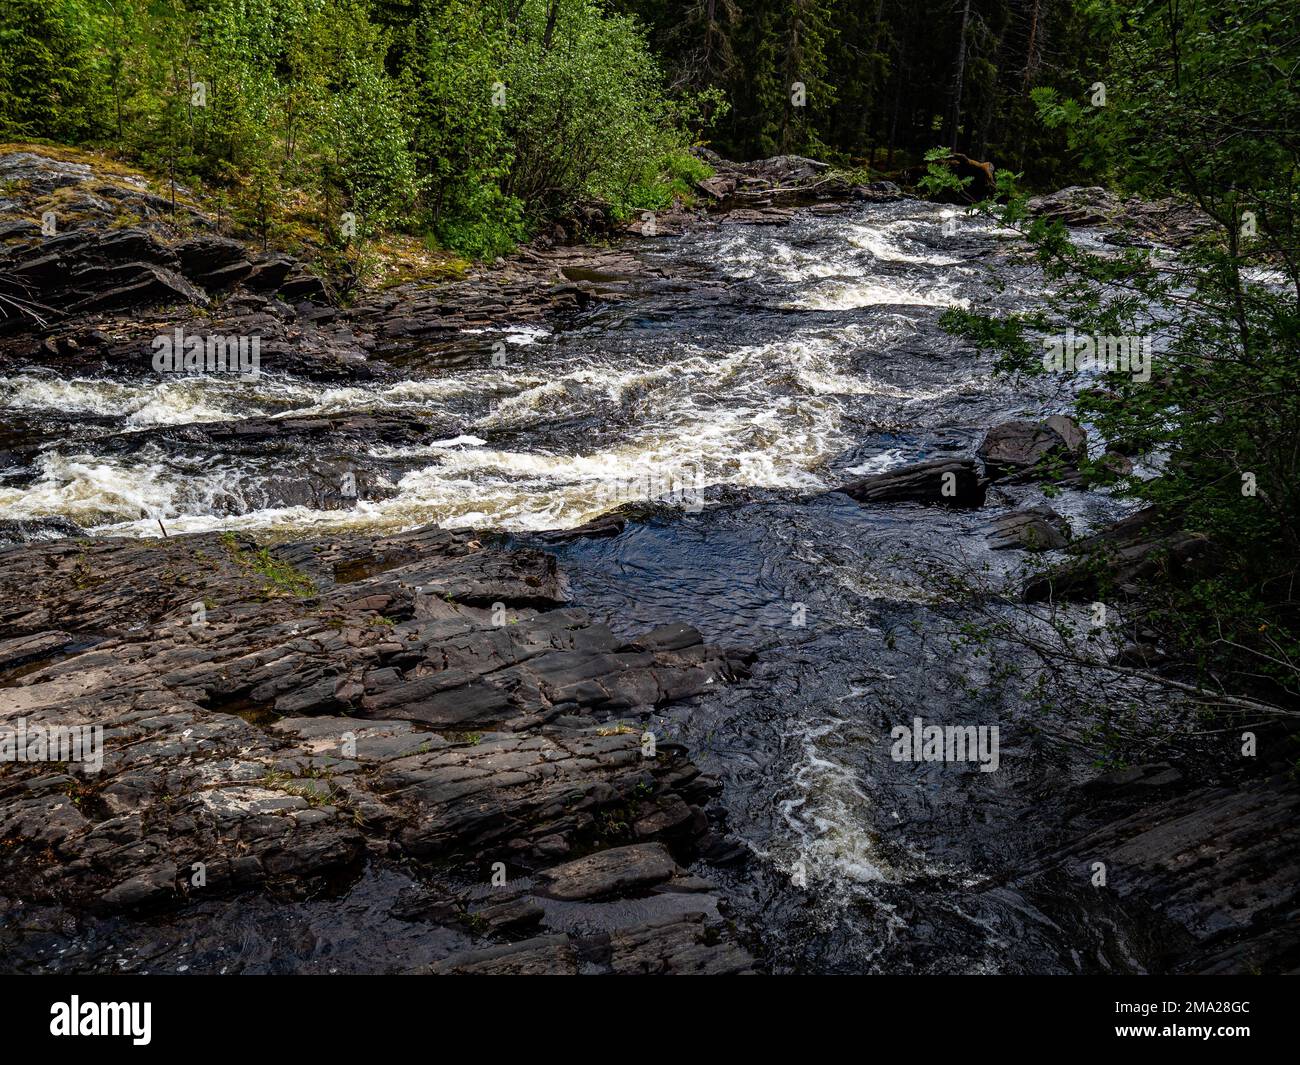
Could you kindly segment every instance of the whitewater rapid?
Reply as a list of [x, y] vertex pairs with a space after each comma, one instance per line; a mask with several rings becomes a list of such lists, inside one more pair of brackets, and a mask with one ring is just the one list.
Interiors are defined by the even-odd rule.
[[[25, 470], [0, 475], [0, 513], [9, 518], [66, 517], [96, 535], [158, 536], [161, 522], [169, 532], [375, 528], [398, 530], [428, 524], [521, 531], [574, 527], [624, 503], [655, 497], [680, 484], [697, 491], [713, 485], [816, 491], [832, 486], [825, 464], [852, 444], [862, 412], [904, 419], [909, 410], [986, 387], [980, 371], [933, 380], [896, 379], [889, 352], [914, 340], [917, 314], [963, 305], [978, 266], [950, 250], [952, 226], [978, 227], [953, 209], [915, 204], [877, 222], [821, 220], [811, 232], [727, 228], [698, 240], [695, 247], [654, 253], [706, 255], [732, 290], [760, 302], [763, 314], [792, 315], [797, 327], [769, 340], [739, 317], [725, 333], [635, 323], [603, 326], [600, 312], [576, 329], [515, 326], [465, 331], [466, 345], [507, 344], [506, 364], [432, 370], [405, 380], [341, 386], [277, 375], [272, 365], [254, 380], [215, 377], [61, 378], [37, 369], [0, 379], [0, 412], [87, 421], [76, 437], [44, 446]], [[287, 473], [243, 456], [183, 456], [150, 445], [125, 453], [100, 449], [103, 437], [163, 427], [345, 413], [401, 413], [456, 427], [438, 441], [404, 449], [373, 440], [358, 457], [397, 465], [375, 482], [380, 490], [343, 509], [284, 504], [266, 485]], [[570, 430], [593, 415], [603, 423], [594, 435]], [[865, 312], [870, 319], [845, 321], [844, 312]]]

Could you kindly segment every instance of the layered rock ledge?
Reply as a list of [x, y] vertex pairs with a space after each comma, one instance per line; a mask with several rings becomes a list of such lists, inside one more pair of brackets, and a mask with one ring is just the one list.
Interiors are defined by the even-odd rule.
[[[103, 728], [102, 769], [78, 762], [0, 762], [0, 912], [55, 906], [70, 915], [180, 909], [195, 900], [269, 891], [300, 897], [378, 860], [403, 862], [431, 877], [426, 909], [472, 942], [437, 971], [577, 971], [580, 956], [604, 959], [588, 971], [745, 971], [752, 962], [732, 938], [713, 888], [682, 868], [711, 837], [703, 807], [716, 787], [673, 745], [645, 730], [641, 719], [656, 705], [690, 696], [746, 672], [746, 655], [706, 645], [687, 625], [664, 626], [626, 641], [566, 603], [554, 558], [540, 551], [483, 544], [468, 534], [431, 529], [385, 538], [327, 538], [268, 547], [229, 533], [143, 541], [67, 539], [0, 550], [0, 730], [68, 725]], [[546, 931], [546, 905], [598, 906], [605, 938]], [[625, 899], [621, 921], [608, 918], [610, 899]], [[685, 900], [687, 905], [634, 904], [640, 898]]]

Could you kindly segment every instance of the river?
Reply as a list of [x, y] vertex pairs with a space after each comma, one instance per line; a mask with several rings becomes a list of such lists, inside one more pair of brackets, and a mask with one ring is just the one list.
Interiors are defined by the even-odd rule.
[[[951, 207], [905, 201], [802, 216], [786, 227], [725, 225], [634, 245], [651, 272], [623, 295], [559, 320], [466, 331], [434, 366], [414, 364], [371, 383], [342, 385], [279, 375], [269, 360], [257, 379], [175, 378], [66, 379], [35, 371], [0, 380], [0, 407], [13, 435], [43, 442], [31, 465], [0, 480], [0, 513], [12, 518], [68, 517], [96, 536], [155, 536], [226, 528], [283, 536], [337, 528], [406, 529], [430, 523], [492, 531], [557, 552], [574, 601], [621, 633], [686, 620], [712, 641], [757, 651], [752, 677], [655, 713], [656, 731], [689, 746], [697, 763], [723, 785], [713, 813], [742, 853], [698, 867], [724, 887], [739, 932], [776, 972], [1063, 972], [1142, 969], [1145, 955], [1122, 917], [1098, 901], [1086, 875], [1035, 877], [1037, 858], [1070, 840], [1088, 819], [1076, 788], [1106, 768], [1107, 753], [1064, 708], [1054, 715], [953, 637], [965, 617], [933, 578], [934, 566], [997, 586], [1014, 579], [1026, 556], [986, 547], [989, 518], [1020, 505], [1051, 503], [1082, 534], [1124, 511], [1103, 493], [1067, 492], [1049, 500], [1037, 486], [998, 488], [980, 511], [856, 503], [831, 491], [850, 478], [929, 458], [971, 455], [988, 427], [1006, 419], [1067, 410], [1069, 388], [1059, 380], [1009, 381], [937, 324], [944, 308], [981, 301], [1001, 282], [996, 307], [1029, 306], [1043, 291], [1040, 275], [1011, 261], [1008, 235]], [[437, 441], [408, 448], [372, 440], [363, 453], [221, 453], [160, 440], [124, 445], [138, 429], [343, 411], [416, 413], [443, 428]], [[999, 728], [999, 768], [891, 759], [891, 728], [914, 720]], [[392, 936], [365, 901], [393, 889], [383, 875], [366, 874], [344, 918], [313, 917], [333, 965], [364, 967], [378, 958], [357, 927]], [[297, 467], [321, 462], [366, 470], [359, 500], [316, 507], [292, 488]], [[553, 543], [537, 533], [579, 526], [613, 507], [669, 491], [676, 497], [642, 512], [620, 536]], [[273, 926], [250, 911], [208, 906], [208, 929], [237, 929], [245, 960], [266, 956]]]

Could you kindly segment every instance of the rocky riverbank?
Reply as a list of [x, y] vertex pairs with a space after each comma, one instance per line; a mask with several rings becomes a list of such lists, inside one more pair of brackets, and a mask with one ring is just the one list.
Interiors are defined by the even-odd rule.
[[[742, 971], [752, 964], [720, 919], [716, 889], [676, 864], [726, 843], [712, 833], [701, 807], [715, 787], [673, 744], [658, 745], [638, 724], [643, 709], [694, 694], [745, 671], [745, 655], [705, 645], [689, 626], [662, 627], [625, 642], [565, 603], [554, 561], [540, 552], [481, 544], [466, 534], [426, 531], [388, 539], [317, 540], [265, 550], [240, 537], [199, 536], [139, 542], [66, 540], [11, 549], [0, 556], [2, 726], [22, 720], [29, 733], [68, 724], [104, 730], [103, 766], [97, 773], [42, 762], [4, 766], [0, 878], [10, 930], [49, 907], [99, 913], [171, 907], [255, 889], [305, 897], [376, 858], [436, 862], [454, 876], [431, 904], [443, 922], [474, 942], [503, 935], [526, 940], [545, 914], [543, 898], [600, 909], [610, 899], [650, 893], [649, 918], [618, 928], [607, 963], [613, 971]], [[570, 944], [552, 936], [540, 961], [532, 946], [439, 963], [453, 969], [563, 968]]]

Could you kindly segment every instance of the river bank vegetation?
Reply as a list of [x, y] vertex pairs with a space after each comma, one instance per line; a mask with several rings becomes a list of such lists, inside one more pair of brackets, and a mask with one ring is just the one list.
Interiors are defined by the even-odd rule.
[[176, 181], [204, 183], [228, 198], [232, 220], [266, 241], [293, 237], [295, 226], [310, 225], [335, 245], [396, 229], [471, 256], [494, 256], [581, 203], [599, 203], [618, 219], [664, 207], [709, 171], [686, 150], [699, 140], [740, 159], [800, 151], [852, 168], [906, 169], [937, 142], [1053, 181], [1071, 169], [1063, 133], [1038, 122], [1032, 94], [1039, 87], [1077, 96], [1102, 48], [1093, 5], [1049, 0], [1005, 0], [959, 5], [878, 0], [874, 5], [832, 0], [336, 0], [10, 0], [0, 15], [0, 138], [108, 147]]
[[1114, 50], [1104, 106], [1088, 107], [1046, 91], [1037, 97], [1047, 124], [1068, 130], [1071, 144], [1099, 183], [1152, 199], [1171, 196], [1197, 205], [1207, 221], [1204, 231], [1174, 256], [1151, 246], [1088, 248], [1071, 239], [1062, 223], [1026, 217], [1023, 198], [984, 208], [1024, 231], [1054, 289], [1041, 309], [1014, 319], [954, 309], [946, 318], [953, 330], [1002, 356], [1002, 368], [1013, 373], [1048, 374], [1043, 353], [1069, 328], [1079, 335], [1131, 338], [1154, 348], [1154, 370], [1148, 379], [1118, 367], [1078, 396], [1079, 416], [1126, 454], [1151, 457], [1151, 466], [1118, 472], [1105, 460], [1093, 463], [1089, 476], [1149, 505], [1184, 536], [1204, 537], [1205, 551], [1191, 565], [1162, 564], [1162, 579], [1148, 583], [1141, 608], [1124, 622], [1128, 638], [1141, 642], [1158, 636], [1180, 667], [1162, 673], [1197, 683], [1204, 703], [1251, 713], [1293, 712], [1300, 697], [1300, 605], [1296, 588], [1300, 549], [1300, 194], [1300, 25], [1293, 5], [1266, 0], [1246, 4], [1198, 0], [1181, 4], [1111, 5], [1108, 36]]

